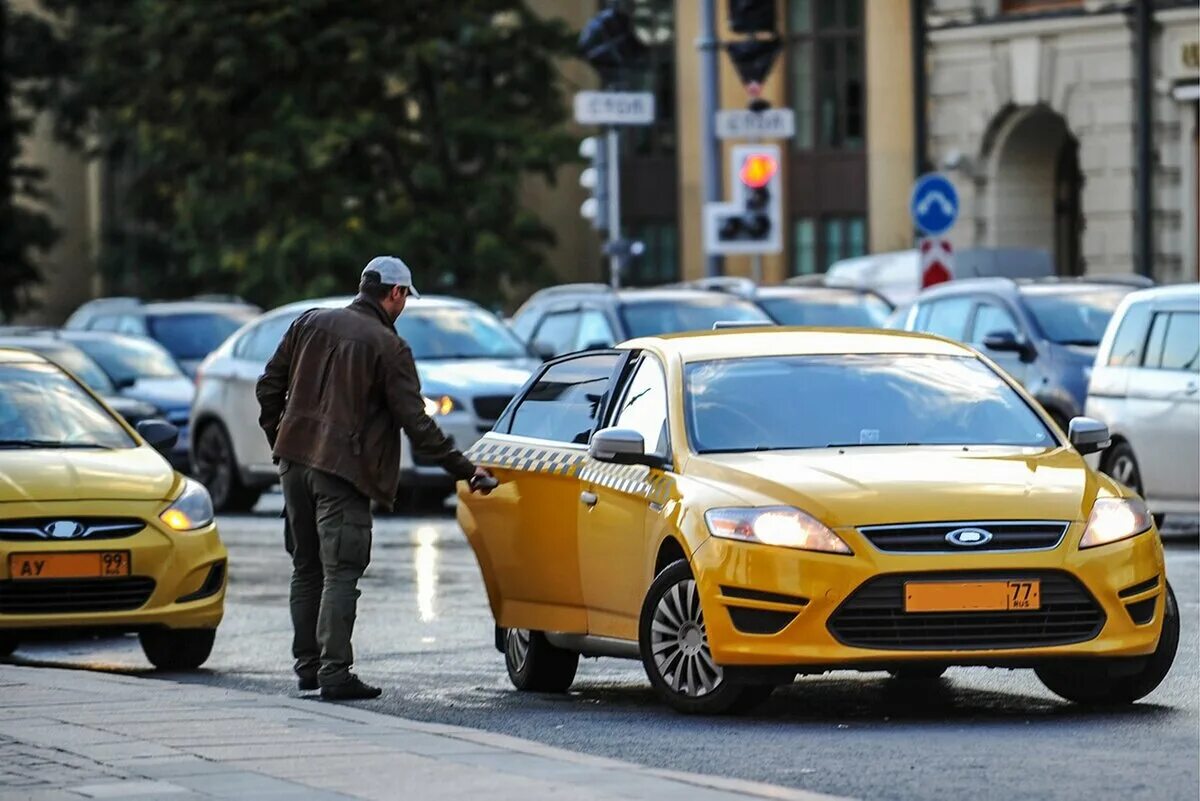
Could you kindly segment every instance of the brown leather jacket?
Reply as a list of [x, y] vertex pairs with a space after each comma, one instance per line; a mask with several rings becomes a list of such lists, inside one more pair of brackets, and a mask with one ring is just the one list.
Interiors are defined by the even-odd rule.
[[349, 306], [339, 309], [315, 309], [305, 312], [291, 325], [257, 383], [256, 394], [261, 408], [260, 423], [277, 458], [298, 463], [342, 477], [375, 502], [391, 509], [398, 487], [402, 428], [416, 450], [439, 460], [444, 469], [459, 480], [469, 478], [475, 469], [426, 413], [418, 375], [410, 348], [398, 335], [383, 309], [373, 300], [360, 294]]

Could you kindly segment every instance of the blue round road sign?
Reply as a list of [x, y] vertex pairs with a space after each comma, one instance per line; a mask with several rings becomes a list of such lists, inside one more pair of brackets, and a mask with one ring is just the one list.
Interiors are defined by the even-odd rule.
[[917, 228], [928, 236], [938, 236], [949, 230], [957, 219], [959, 204], [957, 192], [949, 179], [941, 173], [928, 173], [919, 177], [914, 184], [910, 200], [910, 213]]

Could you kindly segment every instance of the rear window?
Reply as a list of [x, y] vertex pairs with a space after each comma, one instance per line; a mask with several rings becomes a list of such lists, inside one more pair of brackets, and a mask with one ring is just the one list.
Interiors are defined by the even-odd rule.
[[1023, 299], [1046, 338], [1055, 343], [1069, 345], [1098, 346], [1115, 309], [1131, 288], [1104, 288], [1088, 291], [1052, 292], [1023, 292]]
[[147, 317], [147, 325], [150, 336], [162, 344], [177, 360], [196, 360], [204, 358], [223, 343], [226, 339], [254, 316], [253, 312], [232, 310], [226, 313], [205, 312], [173, 314]]
[[698, 298], [661, 300], [626, 303], [622, 305], [619, 312], [630, 338], [691, 331], [711, 330], [716, 322], [771, 322], [770, 318], [754, 304], [734, 298], [717, 296], [712, 298]]
[[760, 304], [769, 315], [781, 325], [831, 327], [883, 327], [891, 312], [891, 306], [873, 295], [848, 295], [836, 298], [825, 297], [809, 299], [801, 295], [792, 297], [770, 298], [759, 300]]

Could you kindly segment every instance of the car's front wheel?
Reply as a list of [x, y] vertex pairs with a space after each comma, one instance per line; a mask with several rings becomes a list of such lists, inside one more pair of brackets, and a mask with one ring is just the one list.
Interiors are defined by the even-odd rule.
[[573, 682], [579, 662], [579, 653], [553, 646], [540, 631], [510, 628], [504, 631], [505, 658], [507, 670], [511, 681], [518, 690], [536, 692], [562, 693], [567, 691]]
[[210, 656], [215, 640], [216, 629], [179, 629], [177, 630], [153, 630], [142, 632], [139, 637], [140, 642], [147, 659], [159, 670], [193, 670], [199, 668]]
[[639, 645], [644, 668], [654, 689], [668, 705], [680, 712], [696, 714], [722, 714], [747, 711], [767, 699], [774, 688], [770, 685], [748, 685], [731, 682], [711, 655], [697, 584], [686, 561], [680, 559], [664, 569], [651, 585], [642, 606], [639, 629]]
[[1179, 611], [1173, 591], [1169, 585], [1166, 589], [1165, 606], [1162, 629], [1156, 650], [1139, 664], [1128, 660], [1101, 660], [1044, 666], [1037, 669], [1036, 673], [1045, 686], [1056, 694], [1072, 702], [1090, 705], [1122, 705], [1134, 703], [1152, 692], [1166, 676], [1175, 659], [1180, 633]]
[[232, 445], [224, 427], [218, 422], [209, 422], [201, 428], [193, 444], [193, 466], [196, 477], [209, 491], [215, 510], [219, 512], [249, 512], [261, 497], [261, 490], [246, 486], [242, 481]]

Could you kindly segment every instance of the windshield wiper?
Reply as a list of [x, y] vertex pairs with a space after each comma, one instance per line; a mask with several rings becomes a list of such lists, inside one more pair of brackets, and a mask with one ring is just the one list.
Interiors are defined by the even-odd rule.
[[99, 443], [81, 443], [42, 439], [0, 439], [0, 448], [53, 449], [91, 449], [104, 448], [105, 446]]

